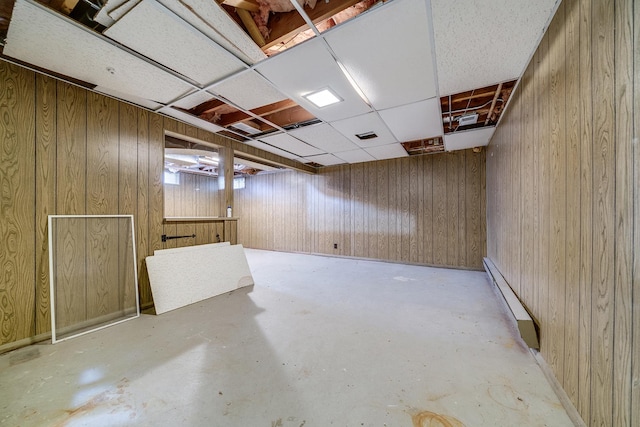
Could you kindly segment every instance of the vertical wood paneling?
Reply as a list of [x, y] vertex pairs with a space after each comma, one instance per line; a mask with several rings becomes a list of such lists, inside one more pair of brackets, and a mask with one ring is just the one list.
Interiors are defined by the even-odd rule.
[[433, 211], [432, 221], [433, 229], [433, 263], [436, 265], [447, 265], [447, 180], [446, 159], [434, 156], [432, 177]]
[[593, 120], [592, 103], [593, 97], [591, 85], [592, 74], [591, 47], [591, 31], [592, 23], [591, 0], [580, 0], [580, 129], [581, 133], [580, 154], [581, 181], [580, 188], [580, 220], [581, 224], [580, 239], [581, 250], [580, 271], [580, 317], [578, 366], [579, 376], [579, 399], [576, 407], [583, 418], [589, 420], [591, 409], [591, 311], [592, 297], [591, 293], [592, 273], [592, 244], [593, 212], [592, 208], [593, 192], [593, 172], [592, 157]]
[[637, 307], [640, 307], [640, 184], [640, 136], [640, 8], [634, 4], [633, 17], [633, 65], [634, 69], [633, 82], [633, 100], [634, 104], [633, 131], [633, 147], [632, 151], [634, 184], [633, 189], [634, 204], [633, 215], [634, 224], [632, 257], [633, 261], [633, 287], [632, 334], [632, 379], [633, 383], [631, 408], [632, 418], [631, 423], [639, 423], [640, 413], [640, 388], [636, 385], [640, 383], [640, 311]]
[[[435, 156], [422, 156], [423, 170], [423, 179], [421, 180], [424, 184], [423, 189], [424, 208], [423, 223], [423, 233], [421, 238], [423, 241], [425, 258], [424, 261], [427, 264], [435, 264], [433, 253], [434, 230], [433, 225], [433, 165]], [[478, 218], [478, 222], [484, 219]], [[471, 181], [470, 185], [474, 185]]]
[[[252, 224], [251, 233], [245, 236], [242, 243], [248, 247], [268, 249], [333, 254], [426, 264], [480, 269], [486, 241], [484, 228], [485, 214], [483, 205], [484, 191], [484, 154], [469, 151], [442, 155], [434, 155], [323, 168], [317, 176], [293, 172], [284, 172], [247, 177], [247, 190], [251, 192], [241, 203], [242, 209], [241, 221]], [[300, 239], [300, 232], [292, 233], [287, 229], [296, 227], [294, 217], [301, 218], [299, 228], [304, 228], [305, 242]], [[265, 218], [264, 212], [281, 212], [289, 219]], [[286, 214], [287, 205], [295, 198], [295, 211]], [[455, 224], [450, 227], [449, 206], [455, 210], [453, 216]], [[447, 243], [449, 228], [453, 231], [453, 242]], [[448, 246], [455, 255], [449, 260], [446, 255]], [[338, 243], [338, 250], [333, 249], [333, 243]]]
[[146, 110], [138, 109], [137, 145], [137, 212], [134, 221], [136, 229], [136, 247], [139, 297], [141, 304], [146, 304], [151, 301], [150, 290], [146, 268], [145, 257], [151, 255], [149, 244], [149, 151], [149, 114]]
[[[86, 213], [90, 215], [106, 215], [118, 213], [119, 143], [119, 104], [116, 100], [94, 93], [88, 93], [87, 105], [87, 196]], [[113, 311], [113, 307], [118, 307], [119, 295], [111, 286], [118, 281], [118, 248], [117, 239], [118, 231], [117, 224], [100, 219], [94, 219], [87, 222], [87, 262], [86, 267], [88, 276], [96, 278], [86, 285], [88, 289], [86, 305], [88, 318], [95, 318]]]
[[[74, 86], [59, 82], [57, 86], [57, 168], [56, 173], [57, 205], [56, 214], [78, 215], [86, 214], [87, 114], [87, 92]], [[66, 266], [61, 275], [65, 280], [60, 293], [66, 297], [63, 301], [56, 294], [57, 326], [64, 326], [72, 323], [84, 321], [86, 317], [86, 311], [73, 311], [71, 307], [84, 307], [86, 299], [85, 278], [86, 235], [83, 221], [68, 221], [69, 230], [60, 230], [59, 246], [57, 253], [64, 259], [57, 264]], [[75, 229], [82, 226], [82, 230]]]
[[[541, 351], [586, 423], [591, 426], [634, 426], [640, 422], [640, 398], [637, 393], [639, 356], [637, 300], [638, 194], [638, 176], [637, 129], [639, 105], [638, 98], [638, 9], [632, 1], [566, 0], [559, 8], [543, 40], [533, 58], [489, 147], [487, 183], [490, 203], [495, 204], [488, 215], [488, 247], [498, 266], [524, 303], [533, 311], [541, 329]], [[509, 251], [500, 249], [509, 245], [510, 232], [519, 219], [522, 236]], [[505, 141], [513, 141], [512, 146], [504, 150]], [[534, 267], [528, 262], [533, 252]]]
[[56, 81], [51, 78], [36, 74], [36, 121], [35, 125], [36, 133], [36, 202], [35, 206], [36, 222], [36, 240], [35, 244], [36, 278], [36, 335], [45, 333], [51, 330], [50, 305], [49, 258], [47, 229], [48, 215], [56, 213]]
[[549, 342], [547, 360], [554, 371], [556, 377], [562, 381], [564, 377], [564, 327], [566, 274], [565, 270], [566, 220], [566, 166], [565, 83], [564, 74], [565, 48], [564, 25], [564, 3], [560, 3], [555, 18], [549, 28], [550, 84], [550, 167], [551, 191], [550, 222], [551, 232], [550, 236], [549, 281]]
[[592, 344], [591, 348], [592, 368], [591, 384], [592, 392], [591, 422], [595, 425], [608, 425], [612, 423], [613, 365], [613, 356], [614, 288], [614, 243], [615, 227], [614, 190], [615, 186], [614, 71], [614, 1], [600, 1], [593, 4], [592, 50], [593, 70], [592, 80], [593, 96], [593, 178], [594, 182], [593, 195], [593, 239]]
[[[613, 385], [613, 426], [631, 426], [631, 417], [632, 371], [631, 367], [632, 349], [632, 310], [633, 292], [632, 288], [633, 250], [633, 144], [633, 0], [620, 0], [615, 3], [615, 96], [615, 225], [615, 260], [614, 269], [615, 281], [614, 320]], [[640, 182], [636, 182], [635, 186], [640, 186]]]
[[34, 285], [35, 262], [34, 255], [34, 238], [35, 174], [32, 164], [35, 153], [35, 76], [32, 72], [3, 63], [1, 70], [5, 77], [0, 83], [0, 98], [2, 113], [0, 117], [0, 126], [3, 137], [0, 141], [0, 185], [2, 189], [0, 207], [0, 294], [0, 344], [7, 343], [34, 335], [35, 325], [34, 310], [26, 311], [22, 307], [34, 307], [36, 295]]
[[565, 311], [565, 343], [563, 367], [564, 371], [563, 384], [568, 396], [574, 402], [579, 401], [579, 377], [577, 360], [579, 353], [579, 321], [580, 309], [579, 305], [580, 297], [579, 293], [580, 247], [580, 129], [580, 107], [579, 84], [580, 79], [579, 36], [579, 17], [580, 10], [578, 0], [567, 0], [565, 4], [566, 29], [565, 34], [565, 47], [566, 67], [565, 84], [566, 108], [565, 121], [567, 142], [566, 147], [566, 228], [566, 284]]

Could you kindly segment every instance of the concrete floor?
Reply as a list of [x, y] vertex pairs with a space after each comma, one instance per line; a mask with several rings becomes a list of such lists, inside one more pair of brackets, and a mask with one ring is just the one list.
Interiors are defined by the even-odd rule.
[[0, 426], [240, 426], [244, 427], [381, 426], [573, 426], [530, 352], [523, 345], [485, 273], [252, 250], [246, 251], [256, 285], [158, 316], [149, 315], [56, 345], [45, 343], [0, 355]]

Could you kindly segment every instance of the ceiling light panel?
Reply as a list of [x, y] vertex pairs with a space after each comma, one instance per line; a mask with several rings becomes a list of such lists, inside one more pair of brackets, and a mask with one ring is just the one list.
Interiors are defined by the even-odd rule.
[[389, 159], [403, 157], [407, 157], [408, 155], [405, 149], [398, 143], [394, 144], [372, 147], [365, 149], [371, 156], [378, 160]]
[[403, 142], [442, 135], [442, 121], [440, 111], [440, 105], [438, 97], [431, 99], [386, 110], [379, 111], [379, 113], [382, 119], [388, 126], [396, 137], [398, 141]]
[[303, 127], [290, 131], [289, 134], [318, 148], [329, 153], [335, 153], [343, 151], [353, 150], [359, 147], [345, 137], [326, 123], [316, 125]]
[[[331, 122], [331, 126], [357, 145], [362, 147], [366, 147], [389, 144], [398, 141], [389, 130], [385, 124], [376, 113], [368, 113], [363, 115], [358, 116], [338, 121]], [[368, 132], [373, 132], [378, 136], [375, 138], [364, 140], [359, 139], [356, 135]]]
[[217, 2], [209, 0], [158, 0], [165, 6], [215, 42], [248, 64], [254, 64], [262, 60], [266, 59], [266, 55], [234, 20], [230, 19], [228, 15]]
[[293, 160], [304, 161], [301, 157], [294, 154], [278, 148], [265, 143], [260, 141], [253, 140], [249, 140], [244, 143], [253, 147], [258, 148], [271, 153], [278, 155], [282, 157], [288, 158]]
[[345, 161], [331, 154], [322, 154], [324, 155], [310, 156], [304, 158], [305, 162], [312, 162], [320, 164], [324, 166], [329, 166], [333, 165], [344, 164]]
[[122, 18], [106, 30], [104, 34], [130, 48], [175, 71], [203, 85], [216, 81], [246, 67], [239, 59], [232, 55], [163, 6], [154, 0], [143, 0]]
[[346, 151], [344, 152], [336, 153], [335, 156], [340, 158], [345, 161], [351, 164], [364, 162], [377, 160], [363, 149], [358, 149], [356, 150]]
[[492, 127], [490, 128], [482, 128], [473, 130], [456, 132], [444, 135], [444, 145], [446, 151], [450, 151], [459, 150], [488, 145], [496, 128]]
[[279, 91], [259, 74], [252, 70], [247, 70], [231, 77], [212, 87], [210, 91], [220, 95], [244, 109], [250, 110], [287, 99], [288, 98]]
[[334, 52], [375, 109], [385, 109], [437, 96], [433, 60], [431, 32], [429, 26], [428, 11], [424, 0], [395, 0], [329, 31], [324, 36]]
[[431, 0], [439, 91], [441, 95], [459, 92], [517, 78], [522, 74], [530, 58], [543, 35], [544, 29], [555, 11], [557, 0], [541, 0], [537, 1], [523, 0], [467, 1], [456, 3], [455, 12], [452, 12], [452, 3], [448, 0]]
[[[337, 120], [362, 114], [371, 111], [370, 107], [362, 100], [351, 86], [321, 39], [314, 39], [306, 42], [302, 45], [286, 51], [258, 64], [255, 69], [270, 81], [281, 91], [318, 118], [327, 121]], [[344, 101], [327, 107], [319, 108], [302, 96], [329, 87]]]
[[191, 87], [174, 76], [124, 51], [98, 36], [56, 13], [45, 9], [41, 6], [22, 0], [17, 0], [14, 6], [11, 23], [9, 27], [6, 44], [3, 51], [4, 55], [111, 90], [160, 103], [167, 103], [189, 91]]
[[268, 144], [292, 153], [298, 156], [302, 157], [314, 155], [325, 154], [325, 152], [304, 142], [297, 139], [286, 133], [281, 133], [271, 136], [261, 137], [260, 140]]

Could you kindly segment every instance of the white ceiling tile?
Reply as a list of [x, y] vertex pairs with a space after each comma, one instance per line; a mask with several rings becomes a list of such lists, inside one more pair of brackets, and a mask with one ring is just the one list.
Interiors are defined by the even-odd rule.
[[309, 156], [304, 159], [308, 162], [314, 162], [326, 166], [336, 165], [345, 163], [345, 161], [331, 154], [322, 154], [324, 155]]
[[174, 106], [185, 109], [190, 109], [199, 105], [214, 98], [211, 94], [201, 91], [197, 91], [184, 97], [173, 104]]
[[253, 70], [249, 70], [237, 74], [213, 86], [210, 91], [224, 97], [244, 109], [250, 110], [287, 99], [287, 97], [279, 91], [269, 82]]
[[439, 100], [436, 98], [431, 99], [386, 110], [379, 111], [379, 114], [400, 142], [404, 142], [443, 135]]
[[141, 0], [129, 0], [121, 5], [113, 9], [109, 12], [109, 16], [113, 19], [114, 22], [119, 20], [123, 16], [131, 10], [134, 6], [138, 4]]
[[381, 146], [371, 147], [365, 149], [368, 153], [376, 159], [379, 160], [395, 158], [403, 157], [407, 157], [408, 155], [406, 151], [399, 142], [394, 144], [385, 145]]
[[546, 26], [555, 11], [557, 0], [495, 0], [491, 1], [467, 0], [457, 1], [453, 10], [451, 0], [431, 0], [439, 90], [440, 97], [486, 86], [520, 77], [539, 42]]
[[43, 68], [109, 89], [159, 103], [167, 103], [189, 91], [191, 87], [174, 76], [122, 50], [88, 30], [84, 30], [59, 14], [23, 0], [17, 0], [14, 6], [11, 23], [9, 27], [6, 45], [3, 54]]
[[[282, 92], [315, 116], [325, 121], [337, 120], [362, 114], [371, 111], [370, 107], [362, 100], [352, 87], [327, 49], [322, 39], [316, 38], [286, 51], [260, 63], [256, 66], [256, 70], [270, 81]], [[320, 109], [302, 96], [327, 87], [331, 88], [344, 101]]]
[[207, 121], [198, 118], [192, 115], [170, 107], [165, 107], [158, 111], [164, 114], [195, 126], [215, 133], [226, 129], [221, 127]]
[[113, 89], [97, 86], [93, 89], [97, 92], [135, 104], [152, 110], [156, 110], [164, 105], [152, 101], [134, 96], [127, 93], [123, 93]]
[[[329, 123], [338, 131], [360, 147], [368, 147], [389, 144], [397, 141], [385, 124], [375, 112]], [[374, 132], [378, 137], [365, 140], [360, 139], [355, 135], [367, 132]]]
[[246, 67], [239, 59], [232, 55], [163, 6], [154, 0], [143, 0], [124, 16], [103, 33], [109, 37], [169, 68], [203, 85], [216, 81]]
[[234, 20], [230, 19], [226, 11], [214, 1], [208, 0], [158, 0], [164, 5], [190, 24], [224, 48], [235, 55], [248, 64], [254, 64], [267, 58], [266, 54], [260, 49], [250, 37]]
[[495, 127], [486, 127], [484, 128], [476, 129], [448, 134], [444, 136], [444, 145], [446, 151], [460, 150], [475, 147], [488, 145], [491, 138], [495, 130]]
[[352, 164], [377, 160], [363, 149], [358, 149], [356, 150], [346, 151], [344, 152], [336, 153], [335, 156], [340, 158], [345, 161]]
[[246, 144], [272, 153], [287, 158], [302, 161], [301, 157], [291, 153], [257, 140], [249, 140], [244, 142]]
[[324, 154], [325, 152], [316, 148], [285, 133], [273, 135], [259, 138], [260, 140], [268, 144], [302, 157], [313, 155]]
[[375, 109], [385, 109], [437, 96], [431, 34], [427, 7], [424, 0], [395, 0], [327, 32], [325, 38], [339, 59], [355, 80]]
[[326, 123], [316, 125], [303, 127], [290, 131], [289, 134], [318, 148], [329, 153], [333, 153], [355, 149], [359, 147], [345, 137]]
[[93, 20], [107, 27], [111, 26], [115, 21], [109, 16], [109, 12], [110, 12], [117, 8], [129, 0], [108, 0], [102, 4], [104, 5], [96, 14]]

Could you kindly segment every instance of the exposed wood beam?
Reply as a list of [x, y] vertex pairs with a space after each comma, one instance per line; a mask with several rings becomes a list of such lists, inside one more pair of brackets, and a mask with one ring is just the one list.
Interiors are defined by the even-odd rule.
[[250, 12], [259, 12], [259, 5], [255, 1], [251, 0], [224, 0], [220, 3], [240, 9], [246, 10]]
[[315, 116], [310, 113], [306, 110], [299, 106], [294, 107], [264, 116], [264, 119], [270, 122], [282, 127], [297, 123], [315, 119]]
[[213, 112], [217, 109], [227, 104], [217, 99], [212, 99], [210, 100], [198, 105], [190, 110], [190, 113], [194, 115], [199, 116], [203, 114]]
[[251, 112], [259, 116], [263, 116], [274, 113], [291, 108], [297, 106], [297, 105], [294, 101], [290, 99], [285, 100], [281, 101], [253, 109]]
[[[265, 45], [261, 46], [263, 49], [267, 49], [283, 41], [285, 41], [297, 34], [307, 29], [307, 24], [296, 10], [289, 12], [276, 14], [270, 17], [269, 24], [270, 31], [269, 40]], [[318, 23], [359, 2], [361, 0], [331, 0], [327, 2], [323, 1], [318, 1], [314, 9], [309, 9], [305, 8], [305, 12], [313, 23]]]
[[236, 112], [222, 115], [221, 120], [215, 124], [224, 127], [252, 118], [249, 115], [241, 111]]
[[259, 47], [265, 46], [266, 42], [259, 30], [249, 11], [243, 9], [237, 8], [236, 12], [240, 18], [243, 24], [254, 41]]

